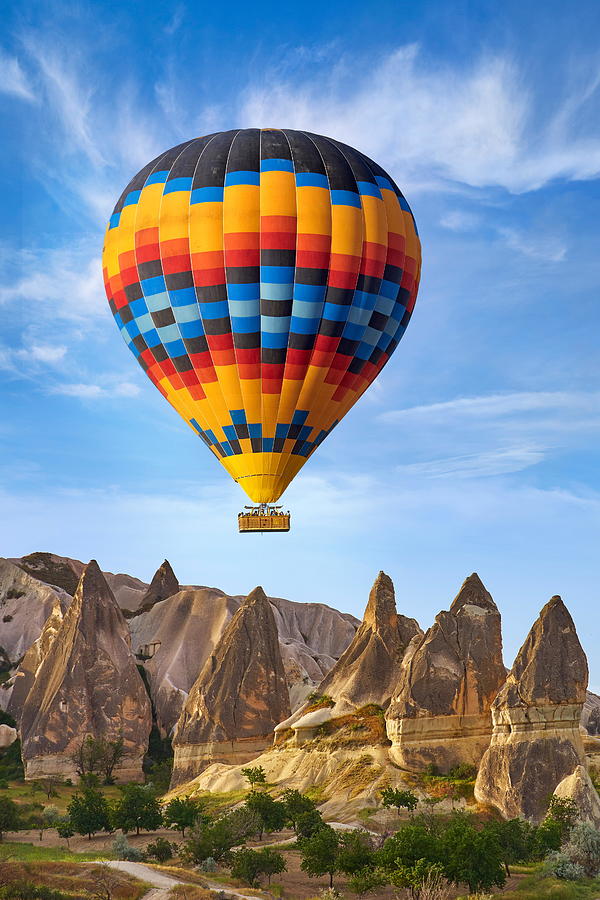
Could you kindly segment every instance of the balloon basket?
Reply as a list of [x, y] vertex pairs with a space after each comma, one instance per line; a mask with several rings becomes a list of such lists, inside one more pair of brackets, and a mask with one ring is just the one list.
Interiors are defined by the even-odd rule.
[[286, 513], [281, 512], [282, 506], [271, 506], [267, 504], [260, 504], [256, 506], [246, 506], [245, 511], [238, 513], [238, 525], [240, 533], [253, 533], [288, 532], [290, 529], [290, 514], [288, 510]]

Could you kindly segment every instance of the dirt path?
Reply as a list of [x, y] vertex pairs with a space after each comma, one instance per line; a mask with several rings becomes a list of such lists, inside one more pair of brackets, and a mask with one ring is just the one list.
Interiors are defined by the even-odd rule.
[[[157, 871], [141, 863], [125, 861], [106, 860], [103, 864], [125, 872], [153, 886], [153, 889], [145, 894], [141, 900], [168, 900], [169, 892], [174, 886], [187, 883]], [[244, 894], [229, 886], [209, 879], [205, 879], [207, 887], [211, 890], [224, 893], [242, 900], [257, 900], [256, 896]]]
[[143, 896], [142, 900], [168, 900], [169, 895], [171, 888], [183, 882], [159, 872], [151, 868], [140, 863], [125, 861], [106, 860], [103, 864], [115, 869], [125, 872], [153, 886], [152, 889]]

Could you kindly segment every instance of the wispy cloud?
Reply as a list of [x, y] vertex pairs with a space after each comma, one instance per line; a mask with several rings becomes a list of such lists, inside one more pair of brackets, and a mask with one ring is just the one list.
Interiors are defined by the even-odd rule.
[[459, 232], [470, 231], [480, 225], [481, 221], [481, 217], [479, 214], [462, 210], [450, 210], [440, 218], [440, 225], [445, 228], [452, 231]]
[[440, 422], [452, 418], [472, 419], [495, 418], [526, 414], [539, 411], [574, 411], [594, 413], [600, 417], [600, 394], [596, 393], [559, 392], [541, 391], [539, 392], [519, 392], [470, 397], [462, 397], [438, 403], [427, 404], [381, 413], [378, 418], [382, 422], [392, 424], [414, 419]]
[[36, 98], [33, 88], [20, 63], [17, 58], [6, 53], [0, 49], [0, 93], [10, 95], [29, 102], [34, 102]]
[[23, 358], [36, 362], [53, 365], [58, 363], [64, 360], [67, 350], [66, 346], [60, 345], [34, 344], [28, 348], [17, 351], [17, 355]]
[[521, 471], [542, 461], [546, 457], [545, 449], [525, 446], [503, 448], [424, 462], [405, 465], [397, 467], [398, 474], [409, 476], [413, 475], [431, 478], [457, 477], [462, 478], [477, 478], [508, 474]]
[[56, 386], [52, 390], [53, 393], [79, 398], [85, 400], [91, 400], [107, 398], [128, 398], [137, 396], [140, 392], [139, 386], [129, 382], [121, 382], [110, 386], [103, 386], [99, 384], [91, 383], [67, 383]]
[[6, 259], [7, 272], [0, 287], [0, 305], [16, 302], [40, 304], [48, 317], [75, 320], [84, 320], [101, 315], [106, 315], [106, 302], [103, 284], [99, 248], [95, 254], [86, 246], [76, 247], [70, 246], [50, 249], [22, 249], [11, 255], [11, 260]]
[[[600, 174], [600, 136], [596, 130], [584, 135], [570, 127], [579, 108], [570, 95], [560, 98], [541, 125], [533, 119], [539, 108], [539, 99], [516, 63], [504, 55], [483, 56], [473, 65], [428, 66], [416, 44], [398, 48], [373, 67], [364, 64], [361, 77], [356, 78], [356, 65], [342, 58], [326, 79], [321, 72], [299, 85], [281, 78], [249, 87], [241, 118], [245, 124], [264, 125], [277, 121], [338, 136], [384, 161], [404, 185], [438, 189], [445, 180], [475, 187], [499, 186], [516, 193], [538, 189], [555, 178], [588, 179]], [[588, 95], [594, 96], [599, 85], [591, 81]]]
[[537, 235], [531, 235], [519, 229], [506, 227], [498, 227], [497, 231], [508, 247], [517, 252], [536, 260], [556, 263], [561, 262], [566, 258], [567, 246], [555, 236]]

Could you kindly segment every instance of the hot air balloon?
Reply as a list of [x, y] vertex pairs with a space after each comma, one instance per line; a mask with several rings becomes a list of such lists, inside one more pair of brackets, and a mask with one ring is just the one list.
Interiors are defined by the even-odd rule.
[[289, 530], [289, 519], [275, 503], [303, 465], [378, 375], [397, 346], [409, 322], [416, 299], [420, 269], [420, 244], [412, 211], [391, 177], [363, 153], [330, 138], [298, 130], [249, 128], [220, 132], [189, 140], [161, 154], [134, 176], [117, 202], [107, 228], [103, 254], [103, 271], [109, 305], [124, 339], [146, 374], [256, 505], [239, 517], [240, 531]]

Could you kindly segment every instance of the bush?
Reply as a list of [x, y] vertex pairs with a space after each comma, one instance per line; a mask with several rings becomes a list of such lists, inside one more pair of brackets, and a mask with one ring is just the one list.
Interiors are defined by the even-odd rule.
[[200, 863], [200, 867], [201, 871], [209, 873], [213, 873], [217, 871], [218, 867], [216, 862], [213, 857], [209, 857]]
[[126, 836], [123, 834], [118, 834], [113, 841], [112, 846], [112, 852], [117, 859], [135, 862], [139, 862], [144, 860], [145, 854], [140, 850], [129, 843]]
[[544, 875], [550, 875], [560, 879], [572, 881], [582, 880], [586, 876], [582, 866], [571, 861], [566, 853], [554, 852], [548, 856], [543, 868]]
[[172, 859], [177, 851], [177, 845], [168, 841], [164, 837], [159, 837], [153, 842], [149, 843], [146, 847], [146, 855], [156, 860], [160, 863], [163, 863], [170, 859]]
[[0, 889], [0, 896], [6, 900], [72, 900], [72, 895], [46, 886], [39, 886], [32, 882], [19, 881], [5, 886]]

